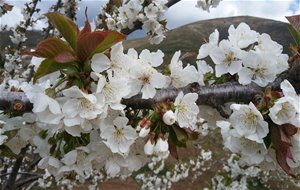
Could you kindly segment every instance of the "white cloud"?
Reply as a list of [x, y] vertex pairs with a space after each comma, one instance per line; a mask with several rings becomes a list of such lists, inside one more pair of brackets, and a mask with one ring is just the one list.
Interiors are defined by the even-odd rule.
[[[287, 16], [295, 14], [295, 12], [299, 12], [299, 3], [295, 3], [295, 1], [289, 0], [283, 0], [279, 1], [273, 0], [249, 0], [245, 1], [237, 0], [225, 0], [221, 1], [218, 7], [210, 9], [210, 13], [207, 12], [195, 7], [196, 1], [194, 0], [183, 0], [170, 8], [167, 14], [168, 26], [171, 29], [178, 26], [197, 21], [202, 20], [224, 17], [241, 16], [252, 16], [272, 19], [287, 22], [284, 16]], [[295, 11], [294, 13], [291, 9], [292, 4]]]

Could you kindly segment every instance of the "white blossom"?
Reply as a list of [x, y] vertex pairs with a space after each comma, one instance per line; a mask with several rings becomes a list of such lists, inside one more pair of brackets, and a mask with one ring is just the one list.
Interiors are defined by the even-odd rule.
[[177, 88], [180, 88], [185, 86], [191, 83], [196, 82], [197, 82], [198, 78], [198, 73], [195, 67], [190, 65], [188, 65], [184, 68], [183, 69], [183, 64], [181, 60], [179, 59], [181, 52], [179, 51], [177, 51], [173, 56], [170, 63], [169, 68], [171, 73], [170, 78], [171, 76], [172, 85]]
[[287, 80], [284, 80], [281, 84], [281, 88], [283, 92], [284, 96], [277, 100], [274, 105], [270, 108], [270, 112], [269, 115], [273, 122], [279, 125], [285, 124], [288, 123], [292, 124], [297, 127], [300, 127], [300, 96], [297, 95], [294, 88], [293, 87]]
[[209, 42], [201, 45], [201, 46], [198, 53], [197, 58], [197, 59], [201, 59], [207, 57], [212, 52], [213, 52], [216, 47], [218, 47], [219, 39], [219, 33], [217, 29], [216, 28], [214, 32], [210, 34], [209, 38]]
[[224, 74], [227, 73], [231, 73], [229, 74], [233, 75], [238, 72], [242, 69], [242, 60], [245, 55], [245, 53], [236, 46], [234, 46], [227, 40], [223, 40], [219, 43], [219, 47], [216, 47], [210, 54], [210, 56], [215, 64], [216, 64], [215, 68], [216, 76], [219, 77]]
[[107, 141], [103, 141], [111, 150], [114, 153], [128, 154], [130, 147], [135, 141], [137, 137], [136, 131], [133, 129], [131, 125], [127, 125], [128, 121], [129, 120], [125, 117], [116, 117], [111, 124], [107, 123], [102, 125], [101, 128], [101, 137]]
[[89, 120], [94, 119], [100, 114], [103, 112], [104, 101], [104, 97], [100, 94], [88, 94], [80, 90], [77, 86], [74, 86], [70, 88], [63, 91], [64, 96], [67, 98], [65, 103], [64, 103], [62, 107], [62, 111], [65, 116], [64, 120], [64, 124], [68, 126], [80, 125], [84, 124], [85, 120]]
[[238, 72], [239, 79], [239, 83], [245, 85], [251, 83], [252, 81], [259, 85], [263, 87], [274, 81], [278, 73], [276, 67], [276, 58], [271, 55], [269, 55], [261, 53], [253, 52], [249, 52], [245, 58], [243, 60], [243, 64], [244, 66], [241, 71]]
[[255, 31], [251, 30], [249, 26], [246, 24], [242, 22], [235, 29], [233, 25], [230, 26], [228, 30], [229, 35], [228, 38], [231, 43], [239, 47], [240, 48], [245, 48], [254, 43], [258, 41], [258, 38], [259, 34]]
[[198, 97], [199, 96], [195, 93], [189, 93], [185, 95], [184, 96], [182, 91], [181, 91], [176, 98], [174, 104], [176, 108], [175, 111], [176, 119], [178, 123], [181, 128], [194, 128], [194, 124], [195, 125], [197, 120], [197, 116], [199, 112], [199, 109], [195, 102], [197, 101]]
[[251, 101], [249, 105], [236, 104], [232, 104], [230, 107], [233, 111], [233, 112], [230, 117], [230, 121], [232, 125], [236, 130], [237, 133], [247, 139], [261, 143], [263, 142], [263, 138], [269, 133], [268, 124], [263, 118], [261, 114], [257, 109]]

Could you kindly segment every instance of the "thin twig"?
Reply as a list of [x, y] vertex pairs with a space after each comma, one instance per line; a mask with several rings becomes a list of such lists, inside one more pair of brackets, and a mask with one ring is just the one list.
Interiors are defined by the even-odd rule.
[[23, 159], [25, 156], [27, 150], [29, 146], [30, 145], [26, 145], [26, 146], [22, 148], [17, 158], [13, 167], [10, 175], [8, 179], [4, 185], [2, 189], [3, 190], [11, 190], [15, 188], [15, 183], [17, 176], [19, 172], [18, 172], [22, 164]]

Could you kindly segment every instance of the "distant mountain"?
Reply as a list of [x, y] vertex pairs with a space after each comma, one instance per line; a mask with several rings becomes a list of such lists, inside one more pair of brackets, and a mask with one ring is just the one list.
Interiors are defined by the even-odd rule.
[[[25, 41], [25, 45], [30, 48], [34, 48], [43, 38], [42, 32], [38, 31], [27, 31], [26, 34], [27, 40]], [[13, 45], [11, 41], [9, 36], [11, 36], [13, 35], [12, 31], [4, 31], [0, 32], [0, 50], [4, 49], [4, 47], [9, 46], [7, 45], [13, 46]]]
[[[244, 22], [248, 24], [252, 29], [260, 33], [266, 33], [270, 34], [271, 38], [276, 41], [284, 47], [284, 52], [289, 53], [288, 46], [293, 43], [293, 39], [290, 34], [287, 28], [287, 23], [266, 19], [254, 17], [246, 16], [240, 16], [238, 17], [220, 18], [209, 20], [200, 21], [185, 25], [175, 29], [171, 30], [166, 33], [166, 38], [161, 44], [157, 45], [153, 45], [149, 44], [147, 38], [143, 38], [131, 40], [124, 41], [125, 49], [130, 47], [135, 48], [139, 51], [145, 48], [154, 51], [161, 49], [166, 55], [166, 59], [170, 58], [175, 51], [180, 50], [184, 53], [185, 52], [194, 52], [192, 57], [196, 58], [194, 57], [198, 52], [199, 47], [207, 40], [209, 36], [214, 30], [214, 29], [218, 29], [220, 35], [220, 39], [228, 38], [228, 27], [232, 24], [236, 27], [239, 23]], [[26, 35], [28, 39], [26, 40], [25, 44], [30, 48], [34, 48], [43, 38], [42, 33], [37, 31], [29, 31]], [[0, 50], [6, 46], [11, 44], [9, 36], [13, 34], [10, 32], [0, 32]]]
[[248, 24], [250, 28], [260, 33], [268, 33], [271, 37], [275, 41], [282, 45], [285, 53], [289, 53], [289, 45], [294, 42], [287, 28], [287, 23], [282, 22], [273, 20], [260, 18], [247, 16], [240, 16], [238, 17], [220, 18], [209, 20], [200, 21], [185, 25], [175, 29], [171, 30], [166, 33], [166, 38], [161, 44], [157, 45], [153, 45], [149, 44], [147, 38], [142, 38], [133, 40], [129, 40], [124, 43], [126, 48], [133, 47], [140, 51], [144, 48], [154, 51], [161, 49], [166, 55], [169, 59], [176, 50], [182, 50], [182, 52], [194, 52], [194, 59], [201, 45], [208, 39], [210, 34], [217, 28], [220, 34], [220, 39], [227, 39], [228, 35], [228, 28], [232, 23], [236, 28], [240, 22], [244, 22]]

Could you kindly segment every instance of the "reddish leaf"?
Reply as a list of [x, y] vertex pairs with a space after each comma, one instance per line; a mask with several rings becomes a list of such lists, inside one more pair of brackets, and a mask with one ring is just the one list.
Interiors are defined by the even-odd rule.
[[31, 55], [35, 56], [40, 57], [51, 59], [55, 58], [57, 56], [63, 52], [64, 53], [68, 53], [70, 58], [70, 56], [73, 56], [73, 60], [74, 59], [76, 58], [71, 54], [73, 54], [73, 52], [71, 48], [63, 41], [59, 39], [55, 38], [49, 38], [45, 40], [44, 40], [38, 44], [36, 50], [31, 52], [29, 51], [24, 51], [20, 53], [24, 54]]
[[124, 38], [125, 40], [125, 35], [122, 34], [114, 31], [108, 31], [108, 34], [102, 43], [97, 46], [95, 50], [90, 56], [90, 59], [94, 54], [103, 52], [107, 49], [114, 45], [116, 43], [123, 40]]
[[283, 170], [289, 175], [294, 177], [296, 176], [292, 173], [291, 169], [287, 163], [287, 158], [289, 158], [293, 160], [292, 155], [290, 151], [290, 140], [285, 139], [288, 138], [281, 127], [282, 126], [272, 125], [271, 126], [271, 139], [273, 144], [273, 148], [275, 149], [276, 154], [276, 158], [278, 163]]
[[77, 55], [79, 59], [81, 62], [85, 62], [86, 60], [89, 56], [95, 49], [104, 39], [107, 34], [106, 32], [102, 32], [96, 31], [98, 32], [91, 32], [85, 33], [81, 35], [78, 37], [77, 46], [78, 47], [77, 51]]
[[88, 19], [87, 12], [87, 8], [86, 6], [85, 12], [85, 16], [86, 18], [84, 27], [80, 32], [78, 36], [78, 38], [82, 35], [86, 33], [92, 32], [91, 31], [91, 27]]
[[55, 27], [66, 40], [75, 51], [76, 49], [76, 44], [78, 29], [77, 25], [70, 19], [62, 14], [53, 12], [54, 13], [49, 13], [45, 14], [46, 16], [54, 27]]
[[62, 53], [61, 53], [57, 55], [54, 57], [54, 61], [58, 63], [67, 63], [76, 61], [76, 57], [75, 57], [69, 52], [64, 52]]
[[295, 15], [293, 16], [286, 16], [287, 19], [298, 33], [299, 35], [300, 33], [300, 15]]
[[71, 66], [73, 63], [72, 62], [68, 63], [61, 64], [49, 59], [45, 59], [40, 65], [37, 70], [34, 76], [33, 81], [35, 83], [37, 79], [38, 79], [46, 75], [57, 71]]
[[4, 3], [3, 7], [5, 11], [11, 11], [13, 8], [13, 6], [9, 4], [5, 3]]
[[174, 144], [170, 141], [168, 141], [169, 147], [169, 149], [171, 156], [178, 160], [179, 158], [176, 145]]
[[291, 146], [292, 144], [291, 145], [291, 141], [289, 137], [290, 136], [287, 136], [284, 130], [281, 126], [279, 126], [280, 140], [281, 142], [287, 144], [285, 145]]
[[289, 136], [289, 137], [294, 135], [296, 134], [298, 130], [297, 127], [293, 126], [295, 125], [289, 124], [284, 124], [282, 125], [281, 126], [281, 127], [287, 136]]
[[97, 31], [93, 32], [88, 32], [83, 34], [79, 36], [77, 43], [77, 47], [78, 47], [77, 51], [77, 55], [80, 61], [83, 62], [92, 57], [95, 53], [99, 53], [104, 51], [109, 48], [114, 44], [123, 39], [125, 37], [121, 34], [116, 32], [110, 31]]

